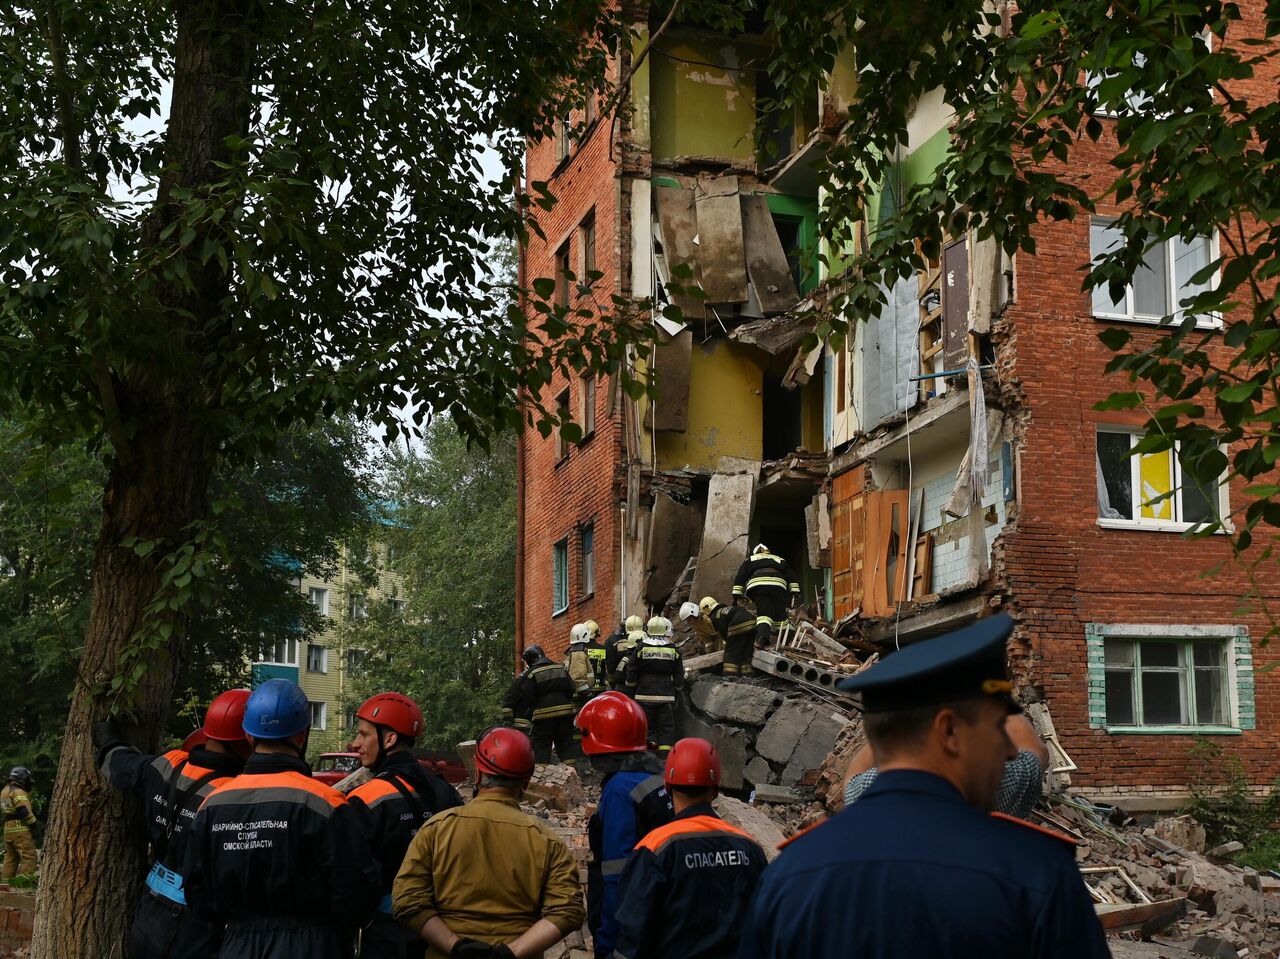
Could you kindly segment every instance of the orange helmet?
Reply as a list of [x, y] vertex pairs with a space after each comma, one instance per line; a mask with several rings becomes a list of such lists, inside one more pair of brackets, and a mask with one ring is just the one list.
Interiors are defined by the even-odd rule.
[[475, 761], [478, 772], [519, 780], [528, 780], [533, 774], [535, 762], [531, 741], [523, 732], [507, 727], [496, 727], [483, 735], [477, 743], [475, 754]]
[[670, 751], [664, 768], [664, 782], [670, 786], [718, 787], [721, 779], [721, 763], [714, 745], [705, 739], [689, 737], [679, 740]]
[[575, 723], [582, 732], [582, 750], [588, 755], [644, 751], [647, 746], [648, 727], [646, 714], [634, 700], [619, 691], [609, 691], [596, 696], [584, 705], [577, 715]]

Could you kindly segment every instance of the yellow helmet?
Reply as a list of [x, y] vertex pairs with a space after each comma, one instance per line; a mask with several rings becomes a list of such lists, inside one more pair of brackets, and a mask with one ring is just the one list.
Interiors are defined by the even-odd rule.
[[600, 628], [597, 622], [589, 619], [582, 624], [587, 629], [587, 640], [589, 642], [593, 641], [599, 636]]
[[645, 623], [642, 617], [638, 615], [631, 615], [625, 620], [624, 627], [625, 632], [629, 634], [636, 631], [643, 631]]
[[667, 637], [671, 635], [673, 630], [670, 620], [665, 617], [659, 616], [654, 616], [649, 620], [646, 630], [647, 634], [652, 637]]
[[704, 596], [699, 603], [700, 612], [704, 615], [709, 615], [719, 604], [717, 600], [711, 596]]

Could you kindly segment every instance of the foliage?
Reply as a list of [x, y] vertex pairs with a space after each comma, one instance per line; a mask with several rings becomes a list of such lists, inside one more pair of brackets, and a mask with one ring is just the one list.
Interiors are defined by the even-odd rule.
[[[1237, 551], [1251, 546], [1257, 525], [1280, 526], [1280, 488], [1268, 476], [1279, 454], [1280, 295], [1273, 280], [1280, 270], [1280, 181], [1274, 176], [1273, 157], [1280, 146], [1280, 104], [1269, 94], [1252, 95], [1269, 81], [1280, 24], [1280, 7], [1211, 3], [1030, 2], [999, 8], [973, 0], [891, 4], [859, 0], [788, 0], [770, 5], [766, 14], [779, 49], [769, 74], [792, 101], [808, 96], [847, 48], [859, 66], [857, 103], [840, 138], [827, 154], [820, 173], [829, 191], [819, 228], [835, 250], [853, 250], [868, 197], [887, 180], [907, 143], [907, 123], [921, 96], [938, 89], [955, 112], [952, 152], [929, 181], [911, 188], [835, 285], [835, 321], [820, 323], [817, 336], [840, 335], [850, 321], [879, 314], [885, 286], [939, 254], [944, 239], [972, 230], [997, 239], [1007, 252], [1035, 253], [1037, 225], [1113, 210], [1125, 242], [1094, 260], [1082, 286], [1120, 292], [1140, 269], [1146, 252], [1161, 241], [1217, 234], [1221, 253], [1191, 279], [1198, 284], [1219, 276], [1216, 288], [1184, 295], [1159, 336], [1110, 327], [1098, 334], [1117, 353], [1109, 365], [1140, 388], [1111, 396], [1107, 408], [1145, 408], [1150, 415], [1138, 452], [1164, 451], [1177, 441], [1185, 472], [1198, 483], [1215, 483], [1229, 464], [1233, 474], [1255, 484], [1232, 533]], [[1080, 174], [1076, 160], [1109, 157], [1110, 171], [1098, 179]], [[1222, 333], [1197, 327], [1196, 318], [1224, 317]], [[1271, 558], [1270, 544], [1256, 558]]]
[[1275, 785], [1269, 795], [1260, 801], [1254, 797], [1240, 757], [1201, 737], [1189, 751], [1195, 765], [1195, 774], [1190, 785], [1191, 799], [1181, 812], [1191, 815], [1205, 827], [1207, 847], [1211, 848], [1233, 840], [1239, 841], [1251, 850], [1268, 835], [1268, 826], [1280, 816], [1280, 781]]
[[468, 446], [455, 424], [442, 417], [428, 428], [423, 449], [391, 453], [386, 464], [386, 496], [393, 504], [385, 534], [394, 556], [392, 568], [400, 580], [401, 612], [386, 604], [370, 604], [369, 617], [339, 626], [339, 644], [368, 652], [355, 684], [354, 702], [379, 691], [395, 689], [413, 697], [424, 710], [427, 731], [421, 745], [449, 749], [498, 720], [500, 697], [513, 677], [515, 562], [515, 446], [511, 435], [498, 436], [488, 453]]

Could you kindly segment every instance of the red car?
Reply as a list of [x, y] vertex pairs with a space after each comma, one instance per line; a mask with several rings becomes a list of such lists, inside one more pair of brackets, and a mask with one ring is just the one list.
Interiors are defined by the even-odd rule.
[[[358, 769], [360, 765], [358, 754], [353, 752], [322, 753], [313, 766], [313, 777], [332, 787]], [[447, 781], [454, 784], [462, 782], [468, 778], [467, 770], [457, 755], [442, 751], [420, 750], [415, 753], [418, 761], [423, 767], [437, 774]]]

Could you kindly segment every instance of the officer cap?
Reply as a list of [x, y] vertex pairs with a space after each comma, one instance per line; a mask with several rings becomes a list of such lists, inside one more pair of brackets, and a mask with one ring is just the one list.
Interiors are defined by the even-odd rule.
[[906, 710], [987, 695], [995, 696], [1003, 701], [1011, 712], [1021, 712], [1021, 708], [1011, 696], [1012, 688], [1006, 669], [1006, 642], [1013, 629], [1013, 621], [1004, 613], [981, 620], [963, 629], [906, 647], [856, 675], [840, 681], [836, 688], [848, 692], [861, 692], [864, 711], [870, 713]]

